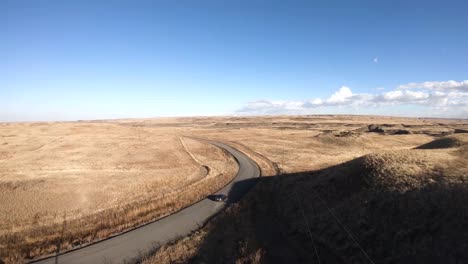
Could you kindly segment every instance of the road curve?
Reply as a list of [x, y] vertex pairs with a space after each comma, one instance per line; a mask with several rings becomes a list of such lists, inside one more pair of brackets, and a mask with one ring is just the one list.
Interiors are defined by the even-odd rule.
[[[132, 262], [138, 257], [148, 252], [157, 246], [173, 241], [178, 238], [185, 236], [197, 229], [210, 218], [225, 207], [225, 203], [219, 202], [215, 202], [207, 198], [198, 202], [164, 218], [119, 235], [85, 247], [70, 251], [60, 255], [36, 261], [34, 263], [48, 264], [61, 263], [73, 264], [78, 263], [125, 263]], [[233, 181], [215, 194], [223, 194], [238, 197], [246, 192], [253, 185], [255, 181], [244, 181], [248, 179], [260, 177], [260, 170], [256, 163], [244, 154], [236, 149], [219, 142], [207, 141], [227, 151], [235, 157], [239, 165], [239, 170]], [[248, 184], [240, 184], [241, 188], [233, 188], [237, 182], [250, 183]]]

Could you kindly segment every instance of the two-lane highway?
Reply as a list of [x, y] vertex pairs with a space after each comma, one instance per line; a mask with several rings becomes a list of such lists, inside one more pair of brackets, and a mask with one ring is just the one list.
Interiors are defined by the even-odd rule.
[[[56, 257], [55, 256], [37, 261], [35, 263], [47, 264], [62, 263], [72, 264], [79, 263], [127, 263], [155, 248], [158, 245], [165, 244], [187, 235], [197, 229], [211, 217], [224, 208], [225, 204], [221, 202], [216, 202], [206, 198], [194, 204], [164, 218], [122, 234], [94, 244], [67, 252]], [[249, 186], [244, 187], [238, 190], [233, 189], [233, 186], [240, 181], [248, 182], [248, 185], [253, 185], [255, 181], [244, 181], [250, 179], [260, 177], [260, 170], [256, 163], [240, 151], [225, 144], [219, 142], [209, 141], [210, 143], [219, 147], [225, 150], [235, 157], [239, 165], [239, 170], [233, 181], [216, 193], [217, 194], [234, 195], [238, 192], [244, 193]]]

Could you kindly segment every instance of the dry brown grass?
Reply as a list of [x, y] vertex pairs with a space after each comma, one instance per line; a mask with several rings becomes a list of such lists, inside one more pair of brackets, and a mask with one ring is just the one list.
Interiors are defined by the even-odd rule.
[[0, 256], [7, 262], [16, 262], [23, 258], [30, 258], [54, 252], [59, 247], [63, 250], [74, 246], [86, 244], [164, 216], [198, 200], [219, 189], [233, 178], [238, 167], [232, 157], [217, 147], [190, 139], [181, 139], [170, 129], [145, 128], [111, 123], [54, 123], [50, 124], [10, 124], [1, 126], [3, 138], [0, 182], [1, 194]]
[[173, 243], [168, 244], [161, 247], [152, 255], [143, 258], [141, 262], [143, 264], [166, 264], [185, 263], [189, 261], [193, 256], [197, 254], [198, 248], [202, 245], [203, 241], [207, 234], [207, 229], [203, 229], [195, 232], [186, 238], [181, 239]]
[[[189, 134], [203, 134], [213, 138], [240, 143], [281, 166], [284, 176], [262, 179], [247, 197], [191, 236], [158, 249], [154, 255], [145, 259], [145, 264], [158, 263], [256, 263], [312, 262], [316, 260], [313, 254], [313, 248], [294, 194], [298, 192], [308, 218], [323, 261], [333, 263], [363, 262], [367, 261], [356, 246], [339, 227], [326, 209], [317, 199], [311, 190], [317, 190], [341, 219], [357, 237], [375, 260], [380, 263], [393, 263], [410, 258], [414, 261], [440, 261], [440, 258], [425, 258], [431, 252], [438, 252], [442, 255], [457, 251], [465, 246], [458, 242], [463, 235], [463, 219], [454, 216], [466, 217], [463, 202], [467, 196], [460, 196], [467, 183], [468, 136], [464, 135], [450, 136], [458, 143], [443, 149], [413, 149], [422, 145], [445, 140], [436, 137], [454, 132], [455, 127], [467, 127], [467, 121], [360, 117], [275, 117], [257, 118], [258, 124], [254, 122], [255, 118], [227, 118], [216, 122], [216, 130], [205, 123], [203, 128], [194, 128]], [[412, 133], [400, 135], [371, 133], [367, 132], [367, 124], [399, 125]], [[447, 245], [437, 251], [430, 247], [431, 239], [438, 239]], [[268, 169], [267, 161], [260, 167]]]
[[458, 135], [460, 136], [453, 136], [441, 138], [438, 139], [430, 142], [426, 144], [419, 146], [418, 149], [430, 149], [449, 148], [458, 147], [463, 145], [463, 143], [462, 136]]
[[[442, 126], [417, 119], [380, 118], [352, 116], [348, 117], [336, 116], [314, 116], [310, 117], [268, 117], [246, 118], [218, 118], [211, 121], [204, 119], [189, 120], [193, 124], [190, 130], [185, 131], [184, 134], [193, 135], [241, 144], [265, 157], [279, 166], [283, 172], [296, 172], [314, 170], [334, 165], [369, 153], [387, 150], [397, 150], [413, 148], [431, 141], [434, 137], [419, 132], [429, 130], [436, 134], [451, 130], [446, 125]], [[415, 134], [403, 135], [383, 135], [365, 132], [369, 123], [418, 125], [418, 127], [411, 129]], [[342, 136], [340, 133], [346, 131], [358, 131], [349, 136]]]
[[[467, 246], [463, 223], [468, 215], [466, 204], [468, 200], [468, 172], [467, 153], [463, 151], [468, 142], [468, 135], [457, 136], [462, 145], [440, 149], [416, 149], [373, 153], [340, 165], [312, 174], [306, 174], [284, 180], [295, 187], [289, 192], [297, 192], [302, 198], [306, 214], [316, 238], [346, 261], [362, 262], [367, 260], [357, 246], [336, 223], [335, 219], [330, 215], [322, 202], [316, 201], [318, 194], [341, 220], [376, 263], [431, 263], [454, 262], [466, 259]], [[289, 205], [287, 198], [282, 199], [280, 194], [278, 203], [279, 213], [289, 221], [289, 228], [301, 228], [302, 239], [307, 239], [302, 216]], [[301, 185], [293, 184], [300, 181]]]
[[[0, 146], [0, 184], [2, 200], [0, 225], [4, 231], [0, 248], [3, 255], [31, 257], [55, 251], [58, 246], [65, 248], [90, 242], [160, 217], [196, 200], [229, 181], [235, 168], [230, 157], [218, 149], [189, 138], [198, 137], [219, 140], [233, 145], [253, 158], [261, 166], [263, 176], [275, 176], [280, 169], [286, 175], [315, 171], [334, 166], [366, 155], [360, 164], [389, 173], [408, 176], [391, 180], [374, 176], [367, 179], [369, 184], [383, 188], [411, 189], [422, 183], [414, 178], [425, 171], [439, 172], [444, 164], [465, 164], [464, 160], [452, 156], [467, 153], [465, 147], [441, 150], [436, 155], [429, 150], [408, 150], [430, 142], [436, 137], [452, 133], [457, 129], [467, 129], [468, 123], [462, 120], [419, 119], [361, 116], [278, 116], [270, 117], [163, 118], [96, 122], [21, 124], [0, 124], [0, 131], [3, 141]], [[158, 251], [155, 258], [147, 260], [154, 263], [182, 260], [186, 261], [208, 243], [216, 226], [209, 225], [198, 233], [198, 242], [192, 239], [184, 240], [182, 247], [179, 242]], [[260, 262], [265, 253], [252, 241], [243, 241], [237, 225], [231, 225], [229, 231], [244, 244], [235, 245], [238, 263]], [[384, 127], [387, 134], [367, 132], [370, 123]], [[251, 200], [259, 199], [258, 204], [270, 203], [271, 193], [265, 192], [266, 199], [250, 195]], [[445, 163], [432, 166], [427, 158], [433, 155]], [[410, 134], [392, 135], [392, 130], [403, 130]], [[430, 182], [437, 179], [430, 176], [421, 182]], [[277, 192], [289, 198], [283, 202], [292, 202], [287, 193]], [[238, 221], [243, 231], [244, 219]], [[62, 235], [64, 218], [66, 222], [65, 231]], [[263, 214], [256, 214], [257, 219], [262, 219]], [[256, 232], [249, 224], [249, 232]], [[237, 217], [234, 208], [231, 216]], [[408, 164], [402, 169], [399, 164]]]

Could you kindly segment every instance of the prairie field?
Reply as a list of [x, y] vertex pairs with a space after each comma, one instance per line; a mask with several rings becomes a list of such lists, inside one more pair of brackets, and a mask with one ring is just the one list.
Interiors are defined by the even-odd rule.
[[69, 244], [62, 247], [91, 242], [128, 228], [166, 215], [203, 198], [228, 183], [236, 175], [237, 165], [233, 158], [222, 150], [207, 143], [179, 136], [175, 129], [146, 128], [137, 125], [114, 122], [70, 122], [68, 123], [25, 123], [0, 125], [1, 140], [0, 147], [0, 246], [3, 256], [7, 253], [15, 252], [22, 256], [32, 257], [49, 253], [54, 250], [57, 237], [62, 223], [66, 222]]
[[153, 255], [144, 258], [143, 263], [318, 263], [367, 263], [370, 259], [376, 263], [440, 263], [446, 260], [456, 263], [466, 258], [467, 246], [463, 223], [468, 215], [467, 205], [468, 191], [468, 121], [462, 120], [425, 119], [363, 116], [319, 116], [277, 117], [228, 118], [212, 120], [210, 124], [204, 120], [191, 120], [199, 123], [190, 133], [227, 141], [241, 149], [245, 148], [262, 168], [263, 177], [253, 190], [239, 203], [190, 236], [156, 249]]
[[[296, 228], [296, 209], [289, 208], [286, 200], [293, 200], [288, 193], [300, 181], [311, 188], [327, 177], [331, 168], [342, 167], [349, 162], [361, 164], [352, 166], [371, 168], [366, 183], [373, 188], [404, 191], [420, 188], [421, 182], [414, 176], [426, 172], [444, 171], [444, 175], [456, 175], [449, 179], [459, 179], [466, 171], [465, 163], [459, 154], [465, 143], [468, 124], [467, 120], [425, 119], [369, 116], [323, 116], [208, 117], [137, 119], [39, 123], [0, 123], [0, 253], [4, 262], [15, 262], [53, 253], [59, 248], [64, 250], [99, 240], [166, 215], [203, 198], [219, 189], [233, 179], [237, 171], [237, 163], [230, 155], [200, 139], [209, 139], [227, 143], [251, 157], [260, 167], [264, 178], [249, 196], [192, 236], [160, 249], [145, 261], [151, 263], [203, 261], [209, 263], [223, 257], [206, 253], [214, 250], [231, 257], [253, 262], [264, 255], [262, 249], [238, 237], [244, 235], [248, 239], [252, 239], [243, 228], [250, 225], [243, 210], [251, 213], [250, 206], [262, 206], [270, 203], [261, 197], [272, 197], [280, 207], [274, 212], [284, 218], [286, 213], [294, 216], [291, 228]], [[242, 231], [231, 236], [249, 244], [240, 246], [242, 252], [227, 252], [225, 247], [214, 249], [220, 231], [216, 232], [220, 222]], [[230, 217], [239, 218], [241, 228], [231, 224]], [[271, 188], [269, 181], [275, 182], [274, 186], [283, 186], [281, 190]], [[312, 208], [305, 206], [306, 216]], [[343, 169], [337, 169], [339, 173], [330, 173], [342, 175]], [[200, 260], [193, 257], [198, 251]], [[381, 175], [395, 175], [389, 179]], [[430, 176], [424, 182], [434, 181]], [[265, 215], [255, 215], [261, 220]], [[451, 170], [457, 164], [459, 170]]]

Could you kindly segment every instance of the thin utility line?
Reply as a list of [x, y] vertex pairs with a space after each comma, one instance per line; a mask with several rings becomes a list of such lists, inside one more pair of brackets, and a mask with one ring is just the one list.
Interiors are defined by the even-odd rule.
[[326, 207], [330, 213], [341, 227], [356, 244], [360, 249], [363, 253], [370, 263], [375, 264], [374, 262], [366, 252], [357, 240], [352, 234], [339, 219], [327, 204], [320, 196], [316, 191], [312, 189], [313, 192]]
[[297, 200], [303, 216], [305, 222], [307, 227], [308, 232], [312, 242], [312, 244], [314, 248], [318, 263], [321, 264], [321, 263], [318, 252], [317, 248], [314, 241], [310, 227], [310, 226], [306, 217], [301, 203], [299, 197], [299, 195], [295, 192]]

